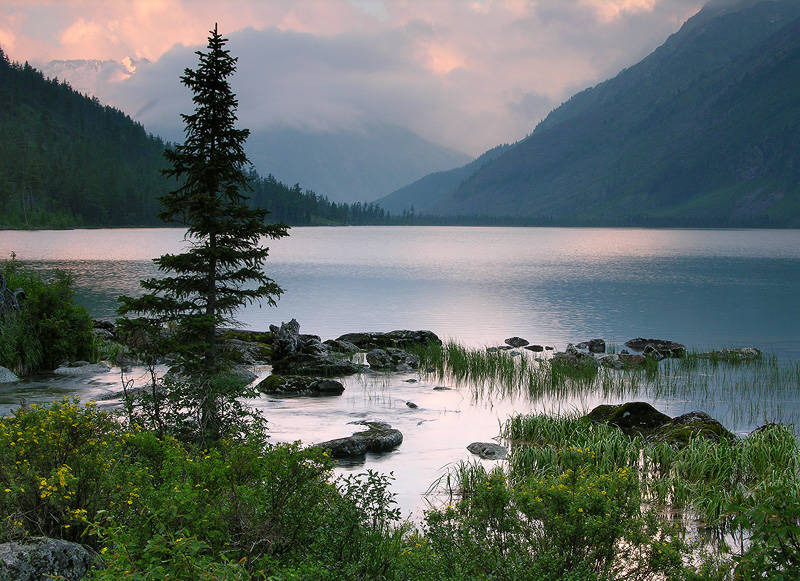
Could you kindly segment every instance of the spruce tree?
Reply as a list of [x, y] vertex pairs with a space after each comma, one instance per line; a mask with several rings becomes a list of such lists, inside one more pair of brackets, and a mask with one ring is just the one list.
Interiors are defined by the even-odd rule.
[[227, 410], [243, 391], [218, 378], [230, 368], [231, 360], [221, 348], [217, 330], [233, 323], [236, 310], [251, 303], [265, 301], [272, 306], [283, 290], [263, 271], [269, 248], [260, 245], [262, 238], [276, 239], [287, 235], [287, 226], [265, 224], [267, 210], [248, 208], [246, 193], [250, 191], [246, 169], [251, 167], [243, 148], [250, 131], [236, 128], [238, 102], [227, 79], [235, 72], [237, 59], [224, 48], [227, 40], [219, 34], [215, 25], [208, 38], [207, 52], [198, 51], [199, 63], [195, 70], [186, 68], [181, 80], [193, 93], [194, 112], [182, 115], [185, 126], [185, 142], [164, 152], [170, 167], [163, 172], [178, 181], [179, 187], [161, 198], [163, 221], [184, 226], [189, 249], [179, 254], [166, 254], [154, 260], [165, 276], [141, 281], [145, 294], [138, 298], [120, 297], [120, 314], [137, 313], [140, 321], [123, 321], [121, 326], [129, 331], [155, 329], [168, 334], [169, 341], [157, 340], [176, 357], [177, 369], [189, 386], [189, 397], [181, 397], [181, 405], [194, 408], [204, 439], [220, 437], [225, 428]]

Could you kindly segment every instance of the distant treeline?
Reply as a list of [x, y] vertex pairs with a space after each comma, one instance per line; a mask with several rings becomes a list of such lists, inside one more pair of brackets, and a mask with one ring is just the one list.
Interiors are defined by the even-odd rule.
[[[167, 144], [121, 111], [75, 91], [66, 82], [48, 78], [30, 65], [11, 62], [0, 48], [0, 210], [0, 228], [39, 228], [159, 226], [159, 198], [177, 185], [160, 174], [165, 165], [163, 152]], [[251, 174], [252, 204], [271, 210], [269, 220], [294, 225], [378, 224], [403, 223], [408, 214], [393, 217], [373, 203], [336, 203], [297, 184], [291, 187], [270, 176], [262, 178], [254, 170]]]

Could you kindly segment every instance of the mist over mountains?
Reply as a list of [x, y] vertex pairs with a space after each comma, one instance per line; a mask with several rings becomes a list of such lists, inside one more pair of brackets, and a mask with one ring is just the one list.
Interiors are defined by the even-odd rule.
[[652, 54], [612, 79], [577, 94], [547, 116], [530, 135], [489, 160], [425, 178], [379, 201], [393, 210], [413, 206], [417, 211], [446, 216], [521, 216], [550, 223], [607, 225], [760, 226], [800, 226], [800, 3], [795, 0], [767, 1], [712, 1]]

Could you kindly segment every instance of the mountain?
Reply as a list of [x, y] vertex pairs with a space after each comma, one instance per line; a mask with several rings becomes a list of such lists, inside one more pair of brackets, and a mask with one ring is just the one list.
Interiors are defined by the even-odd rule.
[[381, 198], [376, 201], [381, 207], [394, 214], [398, 214], [405, 210], [413, 209], [417, 213], [426, 213], [442, 198], [453, 191], [464, 181], [481, 168], [507, 151], [512, 146], [505, 144], [494, 147], [466, 165], [449, 170], [432, 173]]
[[[240, 100], [239, 116], [243, 125], [252, 131], [245, 150], [261, 175], [271, 174], [285, 183], [299, 183], [336, 201], [353, 202], [374, 200], [431, 172], [458, 167], [470, 161], [471, 157], [427, 140], [399, 125], [372, 121], [352, 122], [352, 128], [323, 123], [304, 129], [281, 123], [279, 113], [267, 114], [270, 90], [252, 83], [264, 79], [265, 66], [263, 57], [240, 60], [241, 69], [237, 79], [243, 94], [251, 94], [250, 98]], [[189, 47], [177, 47], [158, 62], [125, 60], [121, 62], [88, 60], [51, 61], [41, 66], [46, 76], [62, 79], [78, 90], [97, 97], [131, 113], [135, 119], [163, 138], [176, 141], [183, 138], [180, 114], [191, 106], [186, 89], [177, 82], [187, 63], [196, 59]]]
[[289, 183], [302, 182], [306, 187], [323, 194], [333, 201], [372, 201], [430, 172], [460, 166], [470, 159], [465, 154], [448, 149], [425, 140], [410, 131], [397, 126], [374, 124], [359, 130], [306, 131], [287, 127], [252, 128], [247, 147], [248, 156], [261, 173], [271, 173], [281, 180]]
[[[122, 112], [79, 93], [65, 82], [46, 78], [43, 73], [27, 64], [11, 63], [0, 48], [0, 210], [0, 228], [164, 225], [159, 219], [159, 197], [176, 186], [159, 172], [165, 165], [163, 154], [166, 144]], [[385, 211], [371, 204], [338, 204], [299, 186], [289, 187], [271, 176], [262, 178], [251, 172], [251, 202], [272, 212], [270, 219], [296, 225], [319, 224], [369, 224], [386, 222]]]
[[443, 215], [521, 216], [564, 224], [716, 226], [800, 226], [800, 1], [712, 1], [649, 56], [612, 79], [573, 96], [538, 125], [533, 133], [478, 169], [428, 207], [431, 213]]

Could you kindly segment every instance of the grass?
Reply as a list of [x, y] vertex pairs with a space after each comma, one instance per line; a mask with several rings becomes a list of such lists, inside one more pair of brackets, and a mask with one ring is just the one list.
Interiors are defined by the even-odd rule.
[[736, 431], [745, 432], [762, 423], [769, 421], [800, 425], [800, 407], [796, 404], [800, 391], [800, 362], [784, 363], [768, 353], [750, 360], [724, 356], [732, 351], [718, 350], [715, 356], [705, 357], [700, 352], [692, 351], [680, 359], [647, 359], [643, 368], [627, 370], [616, 370], [604, 367], [589, 368], [552, 365], [547, 358], [527, 353], [514, 357], [507, 351], [488, 352], [484, 349], [467, 347], [454, 341], [448, 341], [441, 345], [429, 345], [414, 351], [420, 356], [422, 369], [429, 369], [436, 378], [470, 390], [475, 399], [491, 400], [499, 397], [528, 399], [533, 405], [556, 399], [565, 403], [573, 399], [579, 408], [583, 399], [619, 402], [635, 399], [653, 402], [690, 402], [694, 409], [703, 409]]

